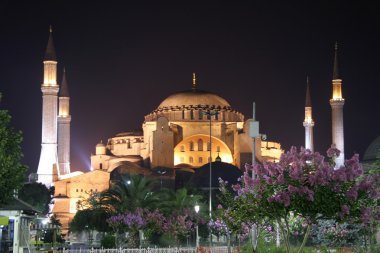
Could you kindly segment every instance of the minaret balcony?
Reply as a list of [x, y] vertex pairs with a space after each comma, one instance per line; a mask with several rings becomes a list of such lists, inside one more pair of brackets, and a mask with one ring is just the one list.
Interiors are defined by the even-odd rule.
[[315, 123], [313, 122], [315, 121], [304, 121], [303, 124], [304, 127], [313, 127]]
[[345, 99], [343, 98], [332, 98], [334, 99], [330, 99], [330, 102], [331, 106], [335, 106], [340, 107], [338, 106], [343, 106], [345, 102]]

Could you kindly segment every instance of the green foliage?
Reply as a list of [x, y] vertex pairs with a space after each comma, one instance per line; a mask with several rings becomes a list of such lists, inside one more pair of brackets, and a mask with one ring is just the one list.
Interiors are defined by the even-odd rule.
[[0, 110], [0, 190], [0, 205], [7, 203], [12, 196], [14, 191], [20, 189], [24, 180], [24, 175], [27, 169], [27, 167], [21, 164], [22, 152], [21, 150], [22, 136], [21, 132], [13, 129], [10, 125], [11, 117], [6, 110]]
[[44, 184], [35, 182], [37, 183], [30, 183], [24, 184], [22, 188], [19, 190], [18, 195], [19, 198], [24, 201], [31, 205], [40, 211], [44, 214], [47, 214], [49, 211], [49, 205], [52, 201], [53, 189], [48, 189]]
[[109, 213], [119, 214], [128, 211], [134, 211], [138, 208], [147, 208], [151, 207], [157, 203], [157, 199], [155, 199], [152, 192], [153, 182], [152, 181], [140, 176], [133, 176], [128, 180], [124, 178], [122, 180], [114, 182], [109, 189], [102, 193], [100, 198], [101, 206]]
[[109, 219], [109, 215], [102, 209], [99, 208], [95, 209], [89, 209], [79, 210], [76, 214], [73, 219], [70, 223], [70, 231], [75, 232], [79, 232], [89, 230], [96, 230], [100, 232], [107, 232], [111, 230], [107, 222], [105, 222], [108, 217]]
[[115, 240], [115, 236], [111, 235], [107, 234], [109, 235], [106, 235], [102, 238], [101, 243], [101, 247], [106, 249], [110, 249], [115, 248], [116, 245]]
[[175, 210], [181, 210], [186, 209], [193, 210], [195, 205], [201, 203], [202, 196], [198, 195], [190, 195], [186, 188], [182, 188], [175, 191], [168, 189], [163, 189], [154, 196], [157, 202], [156, 207], [164, 214], [171, 214]]

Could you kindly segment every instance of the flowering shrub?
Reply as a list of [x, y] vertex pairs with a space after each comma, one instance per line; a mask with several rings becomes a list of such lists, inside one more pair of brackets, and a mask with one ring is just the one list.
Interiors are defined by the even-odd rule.
[[[181, 238], [185, 236], [194, 229], [193, 214], [188, 209], [184, 209], [179, 212], [174, 212], [166, 218], [158, 209], [151, 211], [147, 209], [138, 208], [133, 212], [125, 212], [127, 213], [112, 216], [107, 220], [108, 224], [112, 227], [115, 233], [119, 234], [123, 232], [128, 232], [129, 234], [128, 238], [132, 237], [132, 241], [128, 243], [132, 247], [139, 247], [139, 242], [137, 237], [139, 230], [143, 230], [146, 237], [149, 238], [155, 234], [162, 234], [167, 233], [174, 237], [177, 243], [178, 243]], [[117, 242], [119, 246], [121, 244]]]
[[[289, 241], [290, 231], [290, 214], [303, 217], [305, 229], [303, 242], [300, 249], [304, 246], [312, 225], [321, 219], [334, 219], [340, 221], [360, 222], [364, 224], [370, 224], [379, 219], [380, 208], [376, 205], [376, 201], [379, 197], [379, 186], [380, 180], [378, 174], [366, 177], [362, 176], [363, 172], [358, 155], [355, 155], [339, 168], [335, 168], [334, 158], [339, 156], [339, 151], [333, 145], [327, 152], [327, 159], [319, 153], [301, 148], [299, 151], [294, 147], [282, 155], [278, 163], [270, 162], [258, 163], [253, 166], [247, 164], [246, 171], [241, 179], [241, 183], [231, 186], [235, 194], [232, 206], [227, 209], [228, 214], [238, 223], [246, 222], [250, 223], [254, 222], [258, 223], [266, 217], [278, 222], [289, 253], [290, 248]], [[225, 181], [221, 186], [222, 196], [231, 194], [226, 188]], [[252, 172], [256, 176], [252, 179]]]
[[115, 230], [122, 231], [135, 231], [141, 229], [146, 223], [144, 219], [143, 218], [143, 209], [136, 209], [136, 211], [134, 212], [129, 212], [122, 214], [111, 216], [107, 221], [111, 227]]
[[362, 245], [363, 241], [361, 237], [361, 234], [363, 227], [361, 224], [352, 224], [344, 223], [340, 224], [333, 220], [319, 220], [318, 224], [314, 224], [310, 235], [312, 243], [319, 246], [333, 246], [337, 247], [348, 246]]

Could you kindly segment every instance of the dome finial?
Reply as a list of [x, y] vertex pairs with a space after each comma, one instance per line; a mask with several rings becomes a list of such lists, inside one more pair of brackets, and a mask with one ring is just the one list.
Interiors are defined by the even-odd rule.
[[333, 80], [340, 79], [338, 67], [338, 43], [336, 40], [335, 47], [334, 63], [333, 70]]
[[310, 83], [309, 76], [307, 76], [307, 81], [306, 94], [305, 107], [312, 107], [311, 100], [310, 87]]
[[193, 78], [192, 89], [195, 90], [196, 88], [196, 75], [193, 71]]

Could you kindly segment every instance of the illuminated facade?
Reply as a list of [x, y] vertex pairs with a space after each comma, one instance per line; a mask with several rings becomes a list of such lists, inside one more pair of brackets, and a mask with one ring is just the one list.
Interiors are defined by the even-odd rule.
[[[143, 133], [128, 132], [119, 134], [109, 139], [107, 144], [99, 143], [96, 148], [96, 154], [91, 156], [91, 165], [94, 170], [103, 170], [111, 172], [119, 164], [123, 161], [136, 163], [143, 167], [153, 169], [158, 167], [177, 168], [198, 168], [210, 161], [210, 150], [213, 162], [218, 157], [224, 162], [232, 164], [240, 168], [251, 161], [252, 142], [245, 128], [248, 124], [241, 113], [233, 109], [225, 99], [211, 92], [199, 90], [194, 79], [192, 89], [172, 94], [160, 103], [158, 107], [145, 117], [145, 121], [142, 125]], [[282, 152], [280, 144], [273, 144], [269, 150], [266, 143], [260, 149], [264, 150], [266, 156], [261, 156], [261, 152], [257, 152], [258, 161], [269, 160], [278, 160]], [[210, 111], [215, 112], [213, 116], [206, 115]], [[211, 131], [211, 146], [210, 143], [210, 129]]]

